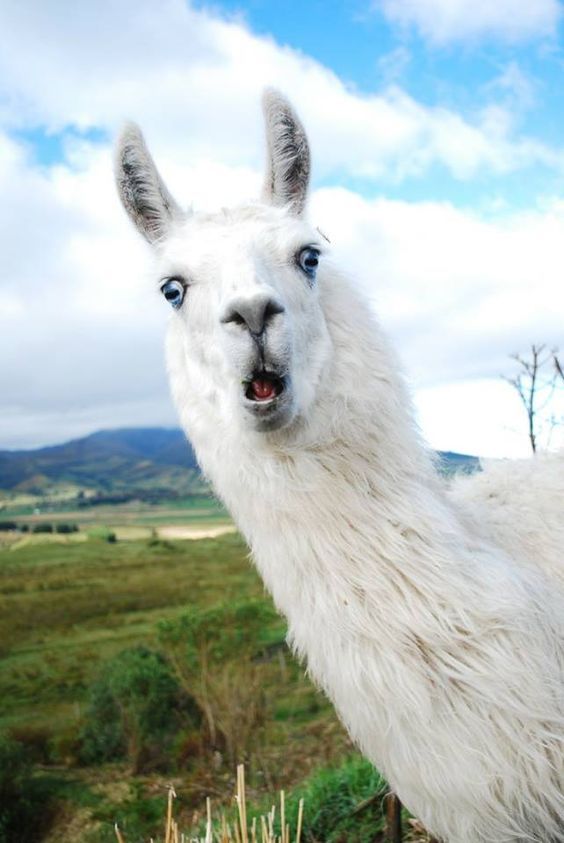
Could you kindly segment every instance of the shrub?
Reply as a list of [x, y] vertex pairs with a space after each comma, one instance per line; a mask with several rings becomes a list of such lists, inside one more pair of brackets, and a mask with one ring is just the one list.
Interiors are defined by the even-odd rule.
[[189, 612], [176, 619], [159, 622], [158, 628], [159, 638], [168, 647], [180, 648], [189, 667], [196, 669], [200, 667], [203, 660], [218, 664], [230, 660], [254, 656], [268, 641], [268, 633], [272, 624], [280, 619], [272, 606], [264, 601], [256, 600], [250, 600], [237, 603], [221, 604], [214, 607]]
[[48, 814], [48, 797], [43, 783], [33, 777], [31, 763], [27, 751], [19, 742], [0, 734], [0, 843], [13, 843], [24, 840], [29, 843], [38, 839], [40, 831], [44, 833]]
[[53, 533], [53, 524], [46, 522], [40, 522], [32, 526], [32, 533]]
[[55, 525], [55, 529], [56, 533], [61, 534], [69, 534], [78, 532], [78, 525], [74, 524], [59, 523]]
[[41, 725], [26, 724], [22, 723], [9, 729], [8, 737], [12, 740], [20, 744], [31, 762], [39, 764], [49, 764], [52, 760], [50, 751], [50, 747], [53, 735], [52, 731], [49, 727]]
[[279, 618], [271, 605], [259, 600], [251, 600], [233, 604], [225, 604], [202, 610], [195, 610], [177, 619], [161, 622], [158, 627], [160, 639], [166, 647], [184, 687], [189, 688], [204, 715], [205, 729], [204, 742], [214, 749], [225, 751], [231, 764], [246, 759], [254, 745], [261, 739], [260, 729], [265, 722], [267, 706], [261, 667], [253, 658], [262, 651], [271, 633], [273, 622], [280, 623]]
[[101, 540], [110, 543], [115, 543], [117, 540], [116, 534], [111, 530], [106, 527], [102, 526], [92, 527], [88, 532], [88, 538], [93, 539]]
[[166, 763], [168, 747], [180, 725], [198, 717], [196, 708], [182, 691], [166, 659], [159, 652], [140, 646], [123, 651], [103, 666], [100, 676], [90, 689], [89, 704], [81, 737], [81, 759], [89, 764], [127, 757], [135, 772]]
[[[302, 796], [305, 802], [303, 841], [323, 841], [327, 843], [371, 843], [384, 828], [383, 798], [387, 788], [385, 780], [367, 760], [355, 755], [337, 769], [322, 769], [313, 774], [305, 784], [303, 790], [288, 797], [287, 817], [290, 824], [295, 825], [299, 800]], [[367, 807], [357, 810], [364, 802]]]
[[16, 522], [12, 521], [0, 521], [0, 531], [4, 532], [5, 531], [16, 531], [18, 526]]

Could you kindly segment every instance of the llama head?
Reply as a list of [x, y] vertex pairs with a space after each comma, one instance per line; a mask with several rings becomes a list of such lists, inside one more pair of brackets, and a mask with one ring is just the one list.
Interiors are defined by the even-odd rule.
[[215, 417], [262, 433], [288, 427], [298, 419], [306, 417], [313, 404], [331, 349], [322, 303], [324, 237], [304, 219], [310, 167], [309, 148], [303, 128], [288, 102], [277, 92], [267, 91], [264, 98], [267, 145], [267, 170], [261, 202], [212, 214], [183, 213], [168, 191], [158, 173], [138, 128], [128, 124], [118, 143], [116, 175], [121, 200], [134, 224], [154, 248], [159, 287], [173, 309], [168, 334], [167, 355], [173, 393], [186, 421], [186, 406], [204, 409], [208, 422]]

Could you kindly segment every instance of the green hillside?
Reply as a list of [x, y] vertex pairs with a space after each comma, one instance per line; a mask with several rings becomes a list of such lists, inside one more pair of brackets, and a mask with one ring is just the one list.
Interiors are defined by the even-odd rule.
[[151, 428], [134, 428], [103, 431], [59, 445], [26, 451], [0, 451], [0, 489], [36, 495], [47, 494], [64, 487], [76, 490], [87, 490], [104, 494], [136, 493], [143, 497], [143, 492], [162, 497], [185, 495], [202, 489], [196, 458], [183, 433], [177, 429]]

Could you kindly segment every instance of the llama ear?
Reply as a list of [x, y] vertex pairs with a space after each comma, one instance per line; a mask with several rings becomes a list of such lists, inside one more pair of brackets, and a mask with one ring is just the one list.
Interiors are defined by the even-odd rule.
[[138, 229], [149, 242], [153, 244], [166, 235], [173, 221], [182, 219], [182, 212], [168, 191], [159, 174], [145, 143], [142, 133], [136, 124], [128, 123], [124, 128], [117, 143], [115, 169], [117, 187], [123, 206]]
[[263, 98], [263, 106], [266, 128], [267, 152], [267, 171], [262, 195], [264, 201], [278, 206], [289, 205], [294, 214], [299, 215], [304, 211], [310, 174], [310, 152], [305, 130], [288, 101], [275, 89], [266, 89]]

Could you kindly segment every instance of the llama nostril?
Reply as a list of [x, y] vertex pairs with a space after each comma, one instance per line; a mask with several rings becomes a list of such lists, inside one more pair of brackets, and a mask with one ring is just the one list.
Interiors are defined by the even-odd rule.
[[265, 296], [256, 296], [249, 299], [238, 298], [230, 303], [221, 318], [221, 322], [225, 324], [229, 323], [246, 327], [251, 334], [259, 335], [263, 333], [273, 317], [284, 312], [284, 307], [278, 300]]

